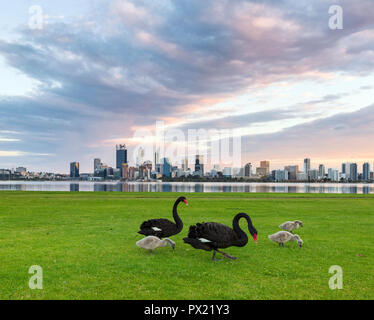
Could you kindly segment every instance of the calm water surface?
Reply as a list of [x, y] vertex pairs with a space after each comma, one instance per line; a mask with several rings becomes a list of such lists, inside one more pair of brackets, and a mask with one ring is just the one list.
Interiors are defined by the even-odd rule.
[[109, 191], [132, 192], [227, 192], [270, 193], [337, 193], [360, 194], [367, 194], [374, 193], [374, 184], [353, 184], [301, 183], [194, 183], [170, 182], [165, 183], [155, 182], [130, 182], [126, 183], [110, 182], [89, 182], [85, 181], [79, 182], [71, 182], [67, 181], [61, 182], [50, 181], [46, 182], [3, 181], [0, 181], [0, 190], [44, 191]]

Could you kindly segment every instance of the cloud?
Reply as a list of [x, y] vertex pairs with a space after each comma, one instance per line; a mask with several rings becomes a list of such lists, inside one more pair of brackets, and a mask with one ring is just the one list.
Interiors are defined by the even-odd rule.
[[260, 89], [287, 79], [310, 80], [322, 83], [329, 82], [338, 72], [357, 77], [373, 73], [373, 40], [374, 24], [370, 12], [374, 12], [374, 4], [371, 0], [340, 1], [347, 16], [343, 30], [331, 30], [327, 27], [329, 16], [326, 1], [251, 1], [210, 0], [148, 1], [115, 0], [110, 3], [99, 17], [87, 15], [85, 19], [59, 19], [39, 31], [18, 28], [18, 39], [6, 40], [0, 38], [0, 54], [11, 67], [38, 81], [33, 94], [22, 98], [0, 99], [0, 122], [3, 128], [20, 132], [19, 138], [3, 137], [22, 141], [8, 141], [8, 147], [18, 151], [20, 145], [25, 152], [50, 153], [58, 156], [48, 164], [62, 168], [71, 160], [80, 160], [89, 171], [91, 158], [105, 153], [109, 163], [113, 162], [113, 148], [106, 142], [132, 135], [134, 127], [146, 127], [161, 119], [173, 121], [193, 115], [198, 119], [187, 125], [192, 128], [197, 126], [226, 128], [300, 118], [311, 119], [316, 116], [316, 110], [307, 106], [337, 101], [343, 97], [330, 94], [288, 109], [274, 109], [270, 111], [252, 112], [249, 104], [244, 112], [210, 120], [205, 101], [229, 101], [235, 96], [252, 89]]

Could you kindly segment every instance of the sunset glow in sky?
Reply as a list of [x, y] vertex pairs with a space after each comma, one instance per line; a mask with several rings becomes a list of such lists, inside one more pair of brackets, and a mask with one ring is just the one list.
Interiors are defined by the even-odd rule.
[[[321, 163], [337, 169], [342, 162], [374, 163], [374, 0], [299, 1], [283, 0], [246, 1], [242, 0], [94, 0], [40, 1], [18, 0], [0, 3], [0, 168], [24, 166], [30, 170], [68, 172], [70, 161], [80, 161], [82, 172], [92, 172], [93, 158], [98, 157], [110, 165], [115, 165], [115, 143], [124, 142], [132, 149], [134, 131], [144, 128], [154, 130], [156, 121], [164, 121], [166, 125], [186, 131], [191, 128], [218, 129], [240, 129], [242, 137], [242, 161], [257, 164], [261, 160], [270, 160], [273, 170], [289, 164], [302, 164], [303, 158], [310, 157], [314, 168]], [[344, 9], [344, 30], [329, 29], [329, 6], [339, 4]], [[39, 30], [29, 29], [30, 8], [36, 4], [43, 10], [43, 27]]]

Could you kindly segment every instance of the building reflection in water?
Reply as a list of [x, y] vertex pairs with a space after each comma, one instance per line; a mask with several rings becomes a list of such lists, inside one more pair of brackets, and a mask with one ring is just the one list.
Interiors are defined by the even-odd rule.
[[374, 184], [331, 184], [325, 183], [321, 184], [315, 183], [255, 183], [204, 183], [198, 182], [180, 183], [176, 182], [172, 183], [122, 182], [118, 183], [104, 182], [90, 182], [82, 181], [78, 182], [36, 181], [31, 182], [17, 181], [0, 181], [0, 190], [40, 191], [70, 191], [74, 192], [91, 191], [110, 192], [114, 191], [121, 192], [199, 192], [203, 193], [216, 192], [234, 193], [238, 192], [253, 193], [306, 193], [369, 194], [374, 194]]

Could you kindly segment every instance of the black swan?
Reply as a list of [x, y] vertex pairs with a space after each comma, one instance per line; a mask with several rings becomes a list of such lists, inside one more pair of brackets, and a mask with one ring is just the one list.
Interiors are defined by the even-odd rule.
[[257, 244], [257, 231], [254, 227], [250, 218], [246, 213], [238, 213], [233, 220], [233, 229], [225, 225], [216, 222], [200, 223], [190, 226], [188, 237], [184, 238], [184, 242], [190, 244], [193, 248], [209, 251], [213, 250], [212, 260], [216, 260], [215, 257], [217, 251], [225, 257], [229, 259], [236, 259], [236, 258], [217, 249], [221, 248], [226, 248], [231, 246], [244, 247], [248, 242], [248, 237], [244, 231], [239, 226], [239, 220], [244, 217], [248, 223], [248, 229], [254, 240]]
[[145, 221], [141, 224], [139, 234], [142, 234], [148, 236], [152, 235], [160, 238], [169, 237], [179, 233], [183, 229], [183, 225], [182, 221], [178, 215], [177, 211], [177, 207], [180, 202], [184, 202], [187, 206], [188, 205], [187, 201], [185, 197], [179, 197], [174, 204], [173, 209], [173, 216], [175, 223], [167, 219], [153, 219]]

